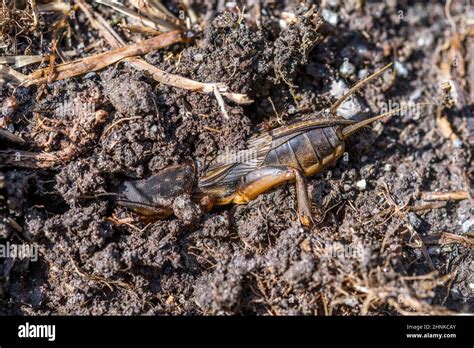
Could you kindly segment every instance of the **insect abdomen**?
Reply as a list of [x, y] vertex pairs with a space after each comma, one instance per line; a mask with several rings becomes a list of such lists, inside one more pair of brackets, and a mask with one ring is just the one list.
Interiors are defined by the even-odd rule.
[[282, 165], [291, 166], [300, 170], [308, 177], [315, 174], [331, 164], [341, 156], [344, 151], [344, 143], [337, 135], [334, 127], [324, 127], [311, 130], [300, 134], [292, 138], [281, 145], [271, 150], [268, 154], [264, 162], [265, 165]]

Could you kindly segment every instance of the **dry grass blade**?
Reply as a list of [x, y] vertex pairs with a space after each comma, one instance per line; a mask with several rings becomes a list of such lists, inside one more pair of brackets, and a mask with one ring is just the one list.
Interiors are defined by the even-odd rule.
[[0, 84], [6, 82], [10, 82], [14, 85], [18, 85], [23, 83], [27, 80], [28, 76], [22, 74], [7, 66], [3, 65], [0, 64]]
[[125, 25], [121, 24], [120, 27], [125, 30], [128, 30], [129, 32], [142, 34], [148, 36], [153, 36], [161, 34], [161, 32], [155, 29], [148, 27], [140, 25]]
[[60, 152], [52, 153], [38, 153], [26, 151], [12, 150], [2, 150], [0, 153], [0, 163], [7, 166], [10, 165], [17, 167], [36, 169], [43, 168], [50, 168], [56, 165], [61, 163], [62, 159], [68, 157], [65, 153]]
[[[145, 54], [158, 49], [183, 41], [182, 31], [173, 31], [127, 46], [114, 49], [108, 52], [101, 53], [96, 55], [77, 60], [72, 62], [59, 65], [55, 67], [55, 74], [50, 81], [60, 80], [82, 75], [86, 73], [99, 70], [126, 58]], [[27, 86], [43, 84], [48, 82], [48, 78], [49, 68], [44, 68], [36, 71], [29, 75], [27, 79], [23, 84]]]
[[185, 10], [189, 19], [191, 25], [193, 25], [197, 23], [198, 22], [198, 18], [192, 7], [190, 5], [188, 0], [180, 0], [180, 3], [182, 7], [184, 7]]
[[4, 129], [0, 128], [0, 137], [3, 137], [10, 140], [11, 141], [19, 143], [25, 143], [25, 140], [18, 136]]
[[141, 13], [146, 14], [149, 18], [156, 19], [166, 20], [180, 27], [178, 19], [170, 12], [166, 8], [161, 2], [157, 1], [132, 0], [131, 0], [130, 3]]
[[439, 233], [435, 235], [431, 235], [424, 238], [426, 244], [440, 244], [438, 245], [455, 244], [453, 243], [461, 244], [467, 247], [467, 248], [474, 249], [474, 239], [454, 234], [453, 233], [443, 232], [444, 233]]
[[177, 30], [181, 28], [175, 24], [163, 19], [159, 18], [155, 18], [151, 19], [137, 13], [129, 9], [121, 4], [114, 1], [108, 0], [95, 0], [95, 2], [104, 5], [108, 6], [117, 11], [141, 23], [146, 26], [150, 27], [157, 30], [164, 31]]
[[9, 64], [9, 65], [13, 64], [13, 68], [18, 68], [32, 64], [40, 62], [43, 60], [43, 56], [39, 55], [19, 55], [15, 56], [4, 56], [0, 57], [0, 64]]
[[165, 16], [169, 18], [173, 18], [177, 20], [176, 16], [172, 13], [166, 8], [161, 1], [157, 0], [147, 0], [149, 1], [144, 1], [148, 7], [149, 7], [153, 14], [154, 14], [158, 17], [160, 17], [160, 12], [164, 14]]
[[71, 5], [65, 2], [50, 2], [52, 3], [38, 4], [36, 5], [39, 12], [43, 13], [46, 12], [55, 12], [68, 13], [71, 9]]

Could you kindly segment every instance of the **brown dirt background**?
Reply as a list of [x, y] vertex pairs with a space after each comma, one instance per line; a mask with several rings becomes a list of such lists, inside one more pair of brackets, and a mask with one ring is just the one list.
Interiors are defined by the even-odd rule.
[[[8, 122], [27, 144], [19, 145], [0, 138], [0, 148], [53, 152], [74, 144], [78, 150], [73, 159], [49, 169], [29, 169], [3, 165], [4, 184], [0, 214], [0, 238], [2, 242], [38, 244], [40, 253], [38, 262], [15, 258], [0, 259], [0, 314], [160, 315], [164, 314], [351, 315], [436, 314], [474, 311], [472, 245], [439, 242], [433, 237], [444, 231], [469, 238], [469, 221], [474, 221], [471, 200], [451, 201], [441, 208], [409, 213], [404, 207], [428, 203], [420, 200], [420, 191], [469, 190], [472, 168], [468, 121], [472, 108], [474, 84], [474, 37], [467, 35], [460, 50], [465, 72], [452, 68], [452, 77], [466, 92], [466, 107], [444, 110], [462, 144], [446, 139], [437, 128], [434, 108], [423, 108], [420, 113], [399, 116], [355, 137], [348, 147], [348, 161], [340, 160], [334, 167], [308, 180], [317, 224], [312, 230], [302, 228], [296, 219], [294, 186], [284, 186], [262, 195], [248, 205], [223, 207], [186, 219], [171, 218], [149, 224], [108, 200], [84, 200], [79, 197], [96, 192], [111, 192], [125, 178], [144, 178], [167, 166], [192, 160], [204, 163], [218, 151], [244, 147], [245, 141], [258, 127], [287, 123], [302, 113], [312, 116], [335, 100], [330, 87], [335, 80], [352, 86], [366, 72], [372, 72], [397, 59], [397, 74], [385, 74], [358, 93], [355, 102], [364, 112], [353, 117], [379, 113], [383, 103], [407, 101], [423, 102], [438, 100], [442, 61], [449, 59], [452, 28], [446, 16], [444, 1], [360, 1], [324, 1], [318, 8], [338, 17], [337, 26], [302, 16], [309, 8], [292, 1], [237, 1], [240, 10], [246, 5], [243, 19], [236, 8], [219, 1], [189, 2], [202, 23], [202, 30], [194, 28], [194, 41], [148, 54], [144, 59], [162, 69], [203, 82], [223, 82], [234, 92], [246, 93], [256, 102], [245, 106], [225, 101], [229, 119], [224, 118], [215, 97], [162, 85], [124, 62], [82, 77], [54, 82], [41, 89], [0, 85], [0, 104], [14, 94], [20, 106]], [[105, 44], [84, 50], [100, 39], [79, 9], [69, 23], [77, 58], [109, 49]], [[45, 40], [39, 41], [36, 32], [25, 31], [16, 39], [17, 54], [47, 54], [51, 48], [48, 29], [55, 15], [46, 15], [40, 20]], [[78, 111], [58, 112], [65, 102], [93, 103], [95, 109], [108, 111], [103, 124]], [[119, 29], [124, 18], [106, 7], [94, 5], [129, 42], [143, 36]], [[466, 9], [464, 1], [453, 1], [450, 10], [459, 27], [474, 14]], [[347, 58], [355, 67], [355, 74], [342, 78], [339, 69]], [[12, 42], [0, 46], [1, 54], [15, 54]], [[179, 2], [163, 2], [174, 14], [180, 14]], [[40, 129], [35, 113], [48, 120], [49, 129]], [[296, 14], [297, 24], [283, 24], [289, 13]], [[356, 250], [355, 256], [330, 253], [339, 250]], [[20, 69], [25, 74], [37, 68], [38, 64]], [[131, 117], [109, 130], [103, 132], [116, 121]], [[364, 190], [356, 186], [360, 179], [368, 183]], [[68, 50], [67, 39], [60, 42]], [[319, 41], [312, 50], [309, 43]]]

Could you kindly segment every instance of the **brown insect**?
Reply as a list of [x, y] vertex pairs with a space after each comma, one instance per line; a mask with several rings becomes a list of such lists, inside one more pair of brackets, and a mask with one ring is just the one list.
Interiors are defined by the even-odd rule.
[[314, 175], [331, 165], [344, 153], [346, 139], [360, 129], [376, 121], [400, 111], [396, 110], [358, 122], [335, 116], [336, 110], [352, 93], [388, 69], [390, 65], [359, 82], [333, 104], [329, 110], [322, 112], [319, 118], [302, 120], [260, 134], [249, 139], [246, 149], [233, 154], [216, 158], [198, 179], [193, 165], [180, 165], [167, 168], [145, 180], [127, 181], [121, 186], [117, 202], [141, 215], [153, 218], [165, 218], [173, 214], [173, 200], [183, 194], [190, 194], [193, 200], [200, 203], [204, 211], [208, 211], [215, 205], [223, 205], [231, 203], [245, 204], [254, 199], [259, 195], [281, 184], [295, 182], [299, 220], [307, 227], [312, 223], [310, 199], [308, 195], [305, 177]]

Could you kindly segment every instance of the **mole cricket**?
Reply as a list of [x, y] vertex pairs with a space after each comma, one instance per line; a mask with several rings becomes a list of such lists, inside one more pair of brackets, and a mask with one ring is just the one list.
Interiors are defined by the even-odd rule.
[[[169, 167], [144, 180], [125, 181], [119, 188], [117, 203], [147, 218], [162, 219], [173, 215], [173, 200], [183, 194], [189, 194], [196, 203], [197, 201], [205, 213], [215, 205], [238, 204], [245, 204], [267, 191], [285, 183], [295, 183], [298, 217], [302, 225], [311, 226], [313, 222], [311, 211], [311, 203], [307, 190], [306, 177], [313, 176], [336, 162], [344, 153], [346, 139], [359, 130], [377, 121], [399, 112], [401, 108], [360, 121], [351, 120], [336, 116], [336, 109], [356, 91], [391, 67], [391, 63], [353, 86], [328, 109], [321, 111], [313, 118], [298, 120], [291, 123], [253, 136], [247, 141], [246, 148], [230, 156], [218, 157], [197, 177], [194, 164], [185, 164]], [[247, 156], [250, 151], [253, 155]]]

